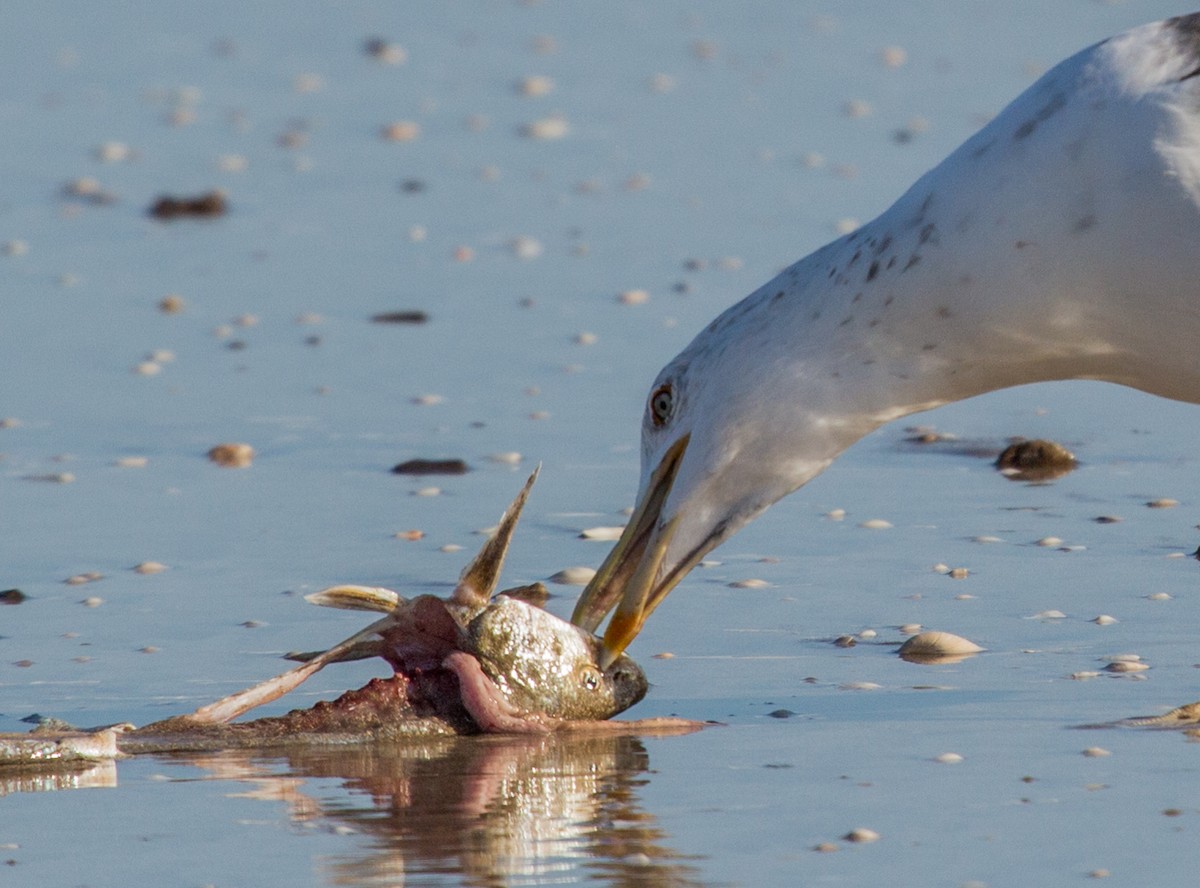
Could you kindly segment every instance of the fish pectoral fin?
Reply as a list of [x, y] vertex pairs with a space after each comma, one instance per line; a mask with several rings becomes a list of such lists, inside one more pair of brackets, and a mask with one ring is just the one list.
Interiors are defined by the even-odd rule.
[[458, 584], [449, 599], [453, 603], [463, 605], [486, 605], [491, 599], [499, 579], [504, 560], [521, 513], [532, 487], [540, 471], [540, 464], [529, 477], [521, 491], [502, 516], [495, 532], [484, 544], [480, 551], [462, 573]]
[[[364, 640], [351, 646], [332, 659], [328, 660], [329, 663], [354, 661], [383, 656], [384, 646], [382, 641], [376, 640]], [[306, 663], [320, 656], [326, 655], [329, 651], [313, 651], [303, 652], [293, 651], [285, 654], [283, 658], [292, 661]]]
[[321, 590], [304, 596], [305, 600], [316, 605], [349, 610], [361, 610], [388, 613], [404, 602], [403, 598], [395, 591], [381, 587], [371, 587], [356, 585], [340, 585]]

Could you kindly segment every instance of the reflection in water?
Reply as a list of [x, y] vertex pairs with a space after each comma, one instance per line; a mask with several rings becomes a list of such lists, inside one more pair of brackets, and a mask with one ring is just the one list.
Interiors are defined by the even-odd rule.
[[[171, 760], [207, 769], [214, 779], [248, 782], [254, 787], [238, 796], [285, 803], [294, 822], [330, 821], [372, 838], [356, 853], [326, 860], [322, 871], [329, 886], [389, 886], [419, 882], [421, 874], [459, 874], [470, 885], [544, 884], [598, 878], [612, 884], [700, 885], [695, 869], [663, 843], [667, 836], [640, 804], [636, 789], [645, 784], [650, 759], [641, 740], [633, 736], [593, 735], [551, 735], [530, 737], [450, 737], [406, 745], [287, 751], [285, 775], [265, 774], [278, 760], [246, 751], [169, 756]], [[348, 793], [331, 798], [304, 793], [305, 778], [338, 778]], [[369, 804], [354, 804], [359, 796], [370, 799]]]

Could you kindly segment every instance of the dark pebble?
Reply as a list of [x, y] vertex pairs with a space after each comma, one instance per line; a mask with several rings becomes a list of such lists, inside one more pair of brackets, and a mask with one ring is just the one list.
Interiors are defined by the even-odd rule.
[[389, 324], [424, 324], [429, 320], [429, 316], [424, 311], [416, 310], [403, 310], [376, 314], [371, 317], [372, 323]]
[[25, 601], [27, 597], [21, 590], [13, 588], [8, 590], [0, 591], [0, 604], [9, 605], [16, 605]]
[[766, 714], [770, 717], [780, 719], [785, 719], [794, 716], [796, 713], [790, 710], [781, 708], [772, 711]]
[[1003, 450], [995, 462], [995, 467], [1014, 480], [1032, 481], [1049, 480], [1070, 472], [1077, 466], [1075, 456], [1063, 446], [1054, 442], [1040, 439], [1017, 441]]
[[391, 471], [395, 474], [406, 475], [459, 475], [467, 473], [469, 469], [465, 461], [458, 459], [435, 460], [429, 459], [412, 459], [394, 466]]
[[181, 198], [162, 195], [149, 209], [149, 214], [157, 219], [170, 220], [182, 217], [214, 217], [224, 215], [228, 209], [227, 200], [221, 191], [213, 191], [194, 197]]

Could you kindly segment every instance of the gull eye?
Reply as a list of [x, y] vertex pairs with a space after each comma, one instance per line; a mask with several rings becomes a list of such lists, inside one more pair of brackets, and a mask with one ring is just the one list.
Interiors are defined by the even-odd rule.
[[585, 690], [594, 691], [600, 687], [601, 681], [601, 673], [594, 667], [588, 666], [583, 668], [580, 681], [581, 685]]
[[651, 396], [649, 402], [649, 409], [653, 424], [657, 427], [662, 427], [670, 418], [673, 410], [674, 402], [673, 387], [669, 384], [664, 384], [656, 389]]

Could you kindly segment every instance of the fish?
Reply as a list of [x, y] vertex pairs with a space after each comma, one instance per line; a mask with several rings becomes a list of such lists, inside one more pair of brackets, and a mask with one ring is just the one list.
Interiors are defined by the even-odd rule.
[[[601, 639], [525, 600], [537, 591], [525, 586], [495, 592], [515, 527], [537, 475], [535, 471], [502, 517], [496, 531], [462, 573], [454, 591], [445, 599], [426, 594], [407, 599], [387, 588], [352, 585], [333, 586], [305, 597], [317, 605], [385, 613], [383, 617], [324, 651], [288, 654], [301, 664], [263, 682], [181, 715], [140, 727], [122, 724], [84, 731], [62, 730], [0, 735], [0, 765], [93, 759], [116, 754], [352, 743], [483, 733], [541, 733], [580, 729], [670, 733], [694, 728], [698, 723], [675, 719], [648, 719], [631, 722], [607, 721], [640, 701], [649, 690], [646, 675], [638, 664], [624, 654], [603, 670], [600, 666]], [[239, 716], [285, 695], [327, 665], [372, 657], [383, 658], [394, 672], [328, 701], [281, 715], [234, 723]]]

